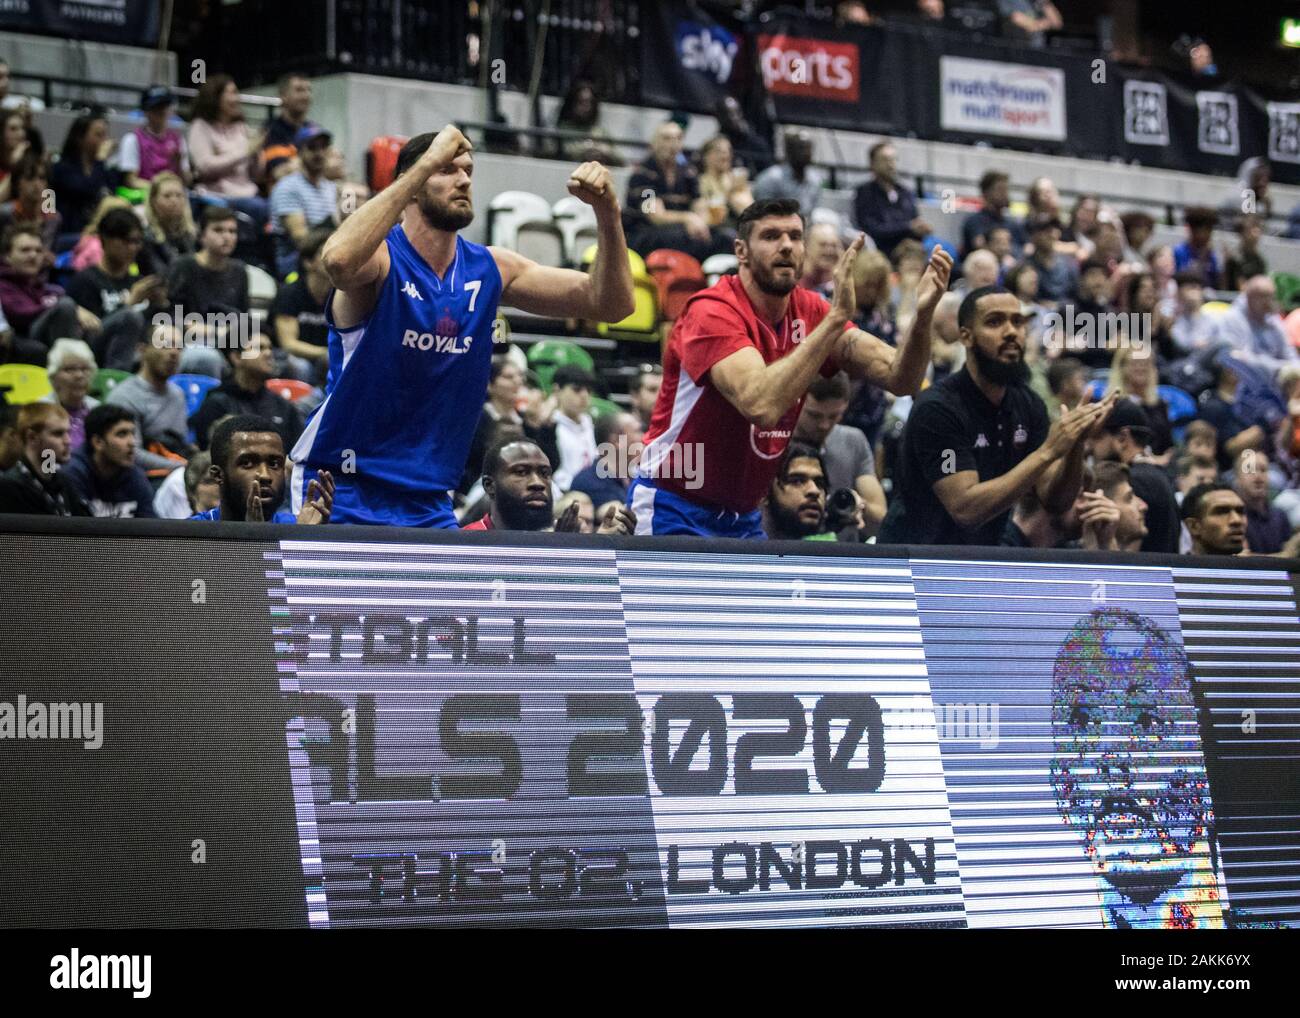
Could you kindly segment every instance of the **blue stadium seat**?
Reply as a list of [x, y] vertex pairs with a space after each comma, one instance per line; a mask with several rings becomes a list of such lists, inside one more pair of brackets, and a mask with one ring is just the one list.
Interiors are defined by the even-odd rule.
[[176, 374], [170, 380], [181, 388], [185, 395], [187, 406], [187, 414], [192, 415], [199, 409], [208, 391], [220, 384], [220, 380], [207, 375], [193, 374]]

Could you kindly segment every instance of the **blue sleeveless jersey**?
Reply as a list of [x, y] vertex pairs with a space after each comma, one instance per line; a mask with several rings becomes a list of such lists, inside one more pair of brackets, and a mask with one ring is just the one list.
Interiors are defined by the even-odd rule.
[[[460, 481], [486, 394], [493, 346], [493, 328], [502, 288], [501, 275], [487, 248], [457, 237], [456, 256], [441, 280], [409, 242], [399, 223], [386, 236], [391, 265], [372, 313], [358, 325], [341, 331], [332, 317], [332, 293], [326, 304], [329, 367], [324, 400], [312, 415], [292, 454], [295, 480], [305, 486], [318, 469], [330, 469], [338, 485], [333, 521], [418, 526], [454, 526], [446, 493]], [[302, 494], [295, 483], [295, 505]], [[351, 452], [354, 470], [346, 469]]]

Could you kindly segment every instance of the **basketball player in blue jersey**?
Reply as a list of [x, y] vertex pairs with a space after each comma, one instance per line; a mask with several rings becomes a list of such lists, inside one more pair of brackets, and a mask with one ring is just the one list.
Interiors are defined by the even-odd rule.
[[322, 248], [322, 261], [334, 288], [326, 302], [329, 365], [325, 396], [293, 450], [292, 504], [296, 513], [317, 470], [328, 470], [337, 482], [331, 522], [454, 528], [456, 524], [449, 495], [460, 479], [486, 394], [498, 303], [550, 317], [617, 322], [633, 311], [633, 288], [617, 198], [607, 168], [592, 161], [575, 168], [568, 182], [568, 191], [594, 208], [599, 228], [598, 253], [590, 273], [542, 266], [514, 252], [470, 243], [458, 235], [472, 220], [472, 145], [454, 125], [412, 138], [401, 150], [393, 183], [347, 218]]

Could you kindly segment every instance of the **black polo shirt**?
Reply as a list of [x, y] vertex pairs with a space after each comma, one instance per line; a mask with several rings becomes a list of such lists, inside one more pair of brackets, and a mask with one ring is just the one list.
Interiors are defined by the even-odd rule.
[[933, 490], [934, 483], [948, 475], [975, 470], [981, 483], [1006, 474], [1045, 441], [1050, 425], [1044, 402], [1028, 387], [1009, 386], [1000, 405], [995, 407], [977, 386], [966, 368], [925, 389], [916, 399], [901, 436], [893, 499], [878, 537], [878, 544], [999, 545], [1012, 512], [1011, 508], [976, 528], [964, 529], [953, 520]]
[[684, 162], [679, 161], [674, 181], [671, 185], [652, 154], [647, 159], [633, 168], [627, 187], [627, 195], [622, 214], [624, 228], [629, 231], [649, 220], [642, 208], [648, 192], [663, 202], [665, 212], [689, 212], [699, 195], [698, 177], [694, 169]]

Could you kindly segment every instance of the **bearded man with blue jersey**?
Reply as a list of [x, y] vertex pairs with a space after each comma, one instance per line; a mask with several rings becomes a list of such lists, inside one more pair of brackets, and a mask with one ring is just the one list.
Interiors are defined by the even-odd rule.
[[498, 303], [548, 317], [618, 322], [633, 310], [633, 287], [617, 199], [608, 170], [597, 162], [582, 163], [569, 177], [568, 191], [594, 208], [599, 232], [597, 257], [589, 273], [544, 266], [512, 251], [473, 244], [458, 235], [472, 220], [472, 145], [454, 125], [412, 138], [400, 151], [394, 182], [348, 217], [322, 248], [321, 260], [334, 288], [326, 301], [329, 367], [324, 398], [293, 449], [292, 503], [296, 512], [318, 470], [330, 471], [336, 484], [331, 522], [454, 528], [456, 524], [449, 495], [461, 477], [486, 394]]

